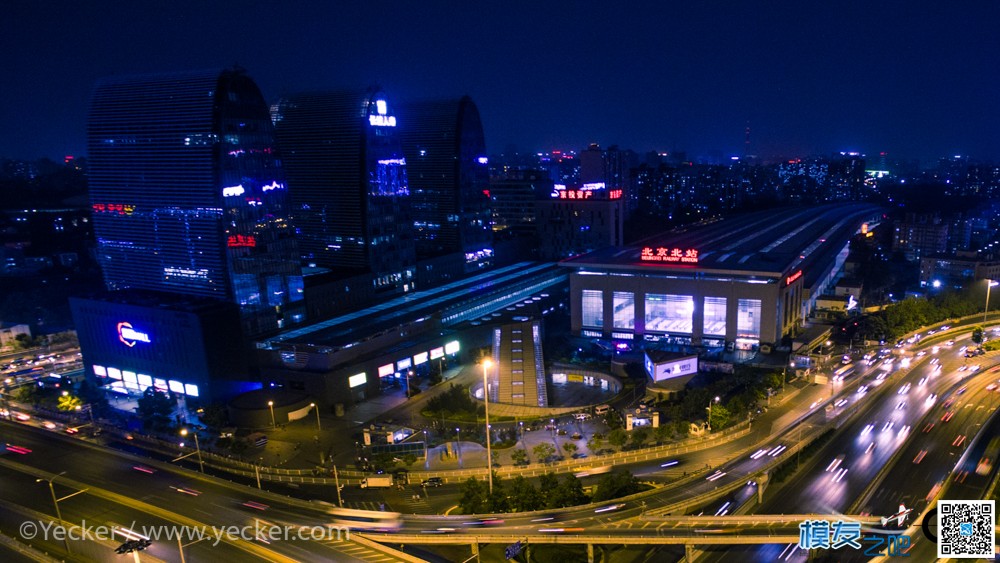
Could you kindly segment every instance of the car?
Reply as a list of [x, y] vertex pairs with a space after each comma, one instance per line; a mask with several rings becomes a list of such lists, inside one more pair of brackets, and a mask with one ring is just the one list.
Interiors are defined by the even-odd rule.
[[963, 372], [967, 370], [969, 366], [963, 365], [958, 368], [957, 369], [958, 372]]
[[871, 442], [866, 449], [866, 454], [871, 454], [876, 448], [876, 444], [875, 442]]
[[916, 356], [919, 357], [926, 355], [926, 351], [922, 350], [918, 352], [917, 352]]
[[579, 421], [583, 421], [587, 420], [591, 418], [591, 415], [588, 413], [576, 413], [575, 415], [574, 413], [574, 418]]
[[906, 406], [906, 401], [901, 401], [895, 406], [895, 410], [899, 410], [905, 408]]
[[827, 472], [831, 472], [836, 471], [839, 466], [841, 465], [844, 460], [845, 456], [842, 454], [835, 457], [830, 463], [825, 470]]
[[934, 422], [930, 422], [924, 427], [923, 432], [924, 433], [928, 433], [935, 427], [935, 423]]
[[951, 445], [955, 447], [961, 447], [964, 443], [966, 439], [966, 435], [957, 435], [955, 439], [952, 443]]
[[875, 427], [875, 423], [870, 423], [865, 426], [861, 433], [862, 436], [866, 435], [873, 431], [874, 427]]
[[268, 510], [269, 506], [258, 502], [252, 501], [247, 501], [242, 503], [242, 505], [251, 508], [261, 511]]
[[932, 404], [936, 401], [937, 397], [937, 395], [933, 393], [931, 393], [925, 400], [926, 404], [928, 404], [928, 405]]
[[992, 383], [986, 387], [986, 391], [992, 391], [997, 388], [997, 384], [996, 383]]
[[949, 398], [944, 402], [942, 406], [947, 409], [948, 408], [955, 402], [955, 398]]
[[582, 437], [581, 433], [577, 432], [575, 432], [571, 435], [571, 439], [577, 440], [582, 439]]
[[942, 416], [941, 421], [944, 422], [948, 422], [951, 420], [955, 413], [954, 411], [948, 411]]
[[21, 455], [26, 455], [32, 452], [32, 450], [22, 446], [13, 445], [8, 443], [6, 446], [6, 451], [7, 451]]
[[882, 432], [890, 431], [893, 427], [894, 423], [891, 421], [887, 421], [889, 422], [886, 422], [882, 429]]
[[133, 470], [141, 472], [148, 474], [152, 474], [156, 472], [156, 470], [147, 466], [139, 464], [132, 467]]
[[963, 394], [967, 391], [967, 387], [963, 387], [956, 391], [956, 395], [959, 396]]
[[170, 486], [175, 490], [180, 493], [185, 494], [192, 496], [200, 496], [201, 492], [190, 488], [184, 487], [176, 487]]
[[922, 386], [926, 383], [927, 377], [925, 376], [926, 377], [922, 377], [918, 382], [918, 386]]
[[897, 392], [897, 394], [906, 394], [909, 390], [911, 386], [911, 384], [909, 383], [905, 383]]
[[859, 395], [865, 395], [870, 387], [867, 385], [863, 385], [858, 388], [857, 393]]
[[564, 429], [558, 429], [557, 434], [561, 436], [564, 436], [568, 434], [568, 432]]
[[848, 403], [847, 399], [840, 399], [834, 403], [834, 406], [839, 408], [842, 407]]
[[581, 452], [577, 452], [570, 456], [574, 459], [584, 459], [588, 457], [588, 454]]
[[919, 452], [913, 460], [913, 464], [918, 464], [923, 460], [927, 453], [927, 449], [924, 449]]
[[75, 434], [79, 433], [79, 428], [75, 427], [67, 427], [65, 430], [66, 433], [71, 434]]
[[426, 487], [439, 487], [443, 485], [443, 479], [439, 477], [431, 477], [426, 479], [421, 482], [421, 486]]
[[43, 421], [43, 426], [47, 429], [48, 429], [52, 430], [56, 428], [56, 424], [50, 421], [45, 421], [44, 423]]

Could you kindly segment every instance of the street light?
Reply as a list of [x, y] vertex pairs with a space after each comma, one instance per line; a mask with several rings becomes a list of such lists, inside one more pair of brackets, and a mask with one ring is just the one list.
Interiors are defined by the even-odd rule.
[[[61, 525], [63, 520], [61, 514], [58, 503], [58, 500], [55, 495], [53, 482], [56, 477], [64, 475], [67, 471], [63, 471], [47, 479], [43, 478], [36, 478], [36, 484], [44, 481], [48, 483], [52, 499], [54, 504], [57, 517]], [[72, 552], [71, 551], [68, 541], [67, 534], [63, 534], [64, 543], [68, 554]]]
[[410, 378], [413, 374], [412, 370], [408, 370], [406, 373], [406, 392], [407, 398], [411, 398], [410, 387]]
[[707, 406], [708, 414], [708, 432], [711, 433], [711, 418], [712, 406], [713, 402], [717, 404], [720, 400], [720, 396], [714, 397], [714, 401], [710, 401], [708, 408]]
[[985, 324], [987, 321], [987, 315], [989, 303], [990, 292], [990, 288], [996, 285], [1000, 285], [1000, 282], [999, 282], [986, 278], [987, 285], [986, 300], [984, 310], [984, 314], [983, 323]]
[[492, 367], [493, 363], [490, 358], [486, 358], [483, 363], [483, 394], [485, 405], [486, 431], [487, 454], [488, 462], [489, 490], [491, 494], [493, 490], [492, 469], [491, 444], [491, 440], [489, 418], [488, 381], [488, 370]]
[[274, 404], [273, 400], [269, 400], [267, 404], [268, 404], [272, 421], [272, 428], [276, 428], [276, 424], [273, 406]]
[[458, 455], [460, 467], [462, 466], [461, 450], [460, 445], [460, 428], [456, 426], [456, 450]]
[[[200, 467], [201, 472], [204, 473], [204, 467], [202, 458], [200, 450], [200, 446], [197, 433], [196, 431], [192, 433], [194, 437], [196, 446], [196, 451]], [[180, 435], [183, 437], [188, 435], [188, 429], [184, 428], [180, 430]]]
[[315, 409], [317, 424], [317, 430], [321, 432], [321, 425], [319, 412], [318, 408], [315, 403], [310, 403], [310, 407], [311, 407]]

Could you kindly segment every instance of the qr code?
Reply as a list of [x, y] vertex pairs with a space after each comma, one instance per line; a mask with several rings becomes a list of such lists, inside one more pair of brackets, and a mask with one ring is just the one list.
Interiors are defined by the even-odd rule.
[[995, 548], [995, 501], [957, 500], [940, 500], [937, 505], [938, 515], [938, 531], [937, 554], [938, 558], [994, 558]]

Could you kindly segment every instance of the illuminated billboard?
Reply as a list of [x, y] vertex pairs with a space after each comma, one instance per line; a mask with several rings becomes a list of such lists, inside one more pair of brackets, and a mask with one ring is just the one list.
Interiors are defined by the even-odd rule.
[[698, 259], [699, 251], [694, 249], [690, 249], [659, 247], [655, 248], [651, 247], [643, 247], [640, 256], [640, 260], [646, 262], [654, 262], [675, 263], [698, 264]]
[[367, 380], [366, 373], [358, 373], [360, 374], [353, 375], [348, 378], [349, 387], [352, 388], [365, 384]]
[[451, 341], [444, 346], [444, 352], [447, 354], [454, 354], [458, 352], [460, 348], [458, 341]]

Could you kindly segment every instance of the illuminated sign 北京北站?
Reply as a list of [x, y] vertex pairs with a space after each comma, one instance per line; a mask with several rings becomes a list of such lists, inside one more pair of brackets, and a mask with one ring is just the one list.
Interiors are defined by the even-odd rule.
[[656, 248], [648, 247], [644, 247], [641, 252], [640, 261], [653, 262], [680, 263], [694, 264], [698, 263], [698, 250], [690, 249], [660, 247]]
[[134, 347], [136, 342], [150, 343], [150, 338], [148, 334], [135, 330], [131, 324], [127, 322], [119, 322], [117, 325], [117, 331], [119, 339], [122, 343], [129, 347]]

